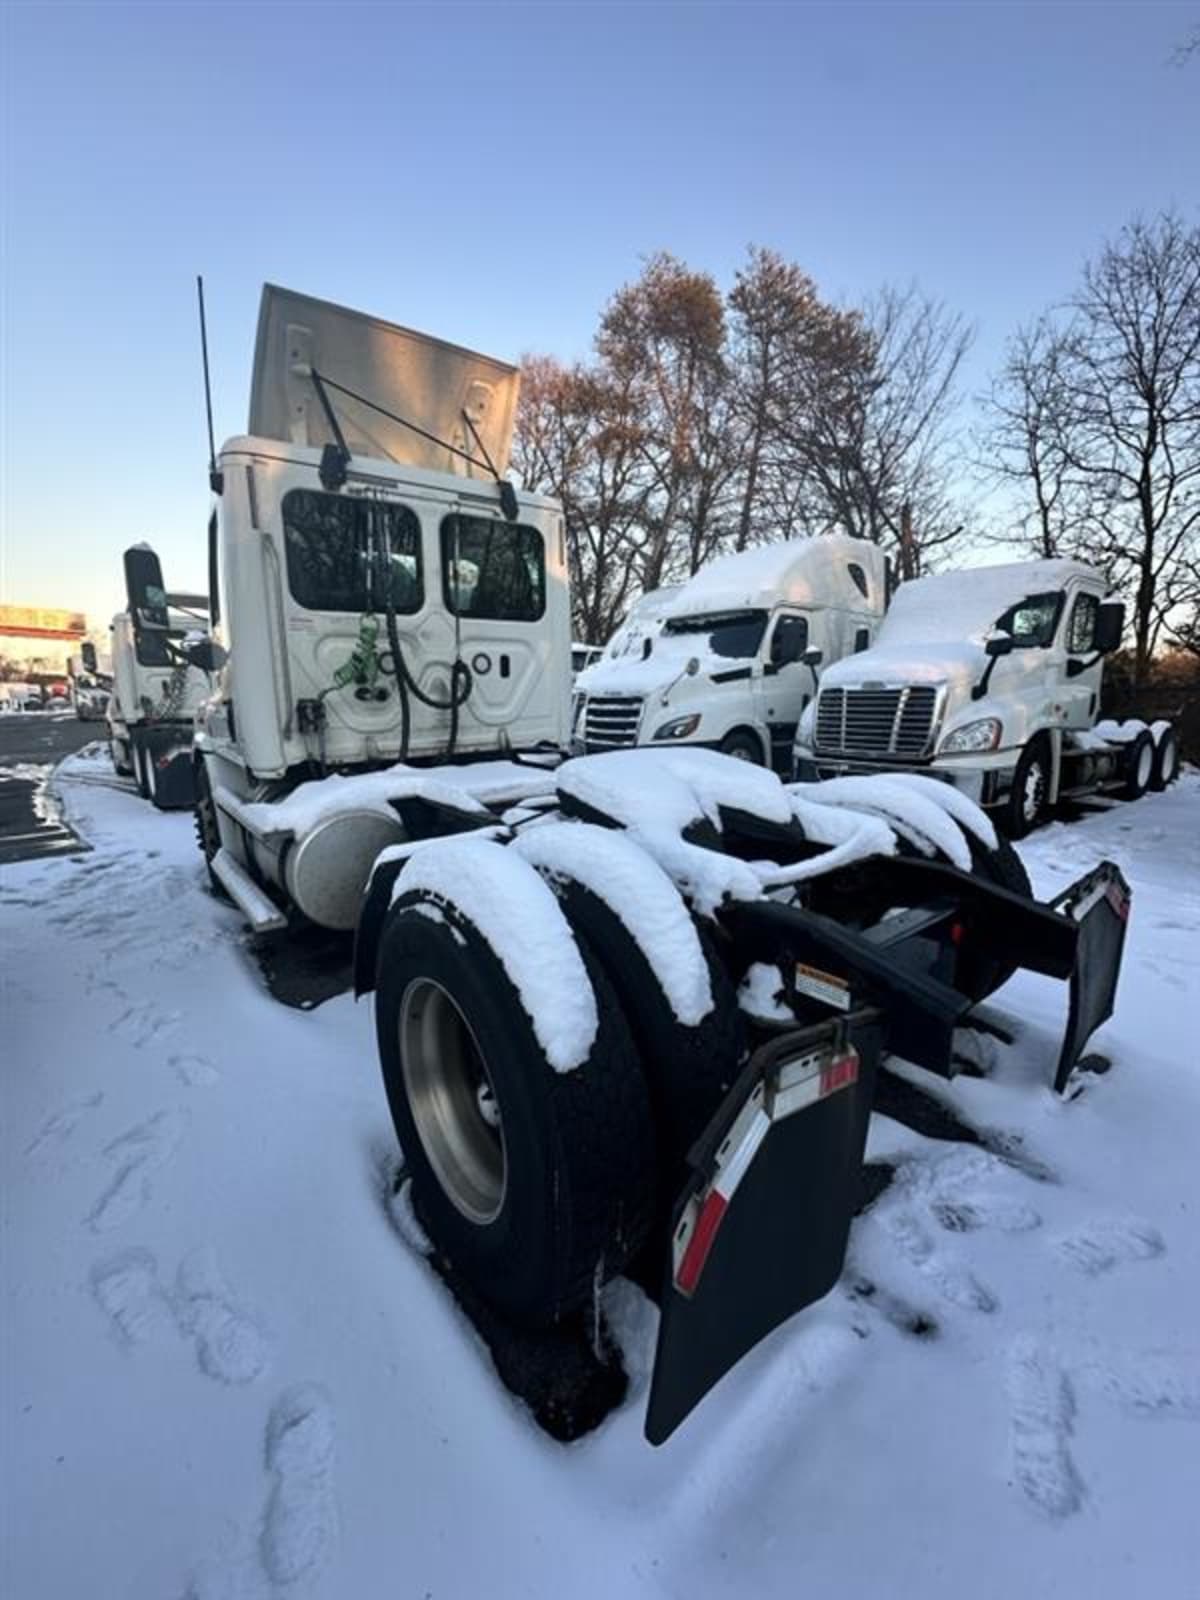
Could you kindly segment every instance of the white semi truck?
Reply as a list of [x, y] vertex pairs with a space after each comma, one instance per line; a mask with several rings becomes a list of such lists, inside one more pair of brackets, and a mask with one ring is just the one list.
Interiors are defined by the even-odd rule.
[[779, 542], [717, 559], [665, 596], [633, 627], [576, 680], [573, 747], [588, 754], [638, 745], [699, 746], [789, 772], [797, 724], [817, 685], [817, 665], [869, 648], [887, 604], [886, 560], [876, 545], [839, 535]]
[[824, 675], [816, 705], [799, 729], [795, 753], [797, 778], [809, 781], [855, 774], [923, 773], [951, 784], [994, 814], [1010, 837], [1022, 837], [1059, 801], [1106, 793], [1132, 798], [1172, 782], [1179, 770], [1178, 735], [1169, 723], [1098, 721], [1103, 658], [1120, 644], [1125, 613], [1099, 572], [1075, 561], [1044, 560], [959, 571], [906, 583], [897, 592], [872, 650], [834, 665]]
[[[124, 562], [128, 607], [115, 615], [110, 627], [112, 677], [106, 710], [111, 758], [117, 774], [133, 776], [140, 794], [161, 809], [189, 808], [194, 804], [192, 742], [195, 712], [211, 690], [207, 673], [189, 660], [187, 651], [208, 629], [208, 596], [165, 590], [158, 558], [148, 545], [140, 544], [125, 551]], [[95, 649], [90, 652], [91, 670], [95, 670]]]
[[354, 931], [355, 992], [374, 992], [379, 1059], [415, 1208], [439, 1270], [492, 1347], [521, 1351], [502, 1371], [556, 1370], [543, 1420], [562, 1438], [579, 1431], [575, 1380], [604, 1348], [598, 1288], [626, 1269], [659, 1291], [662, 1313], [645, 1429], [663, 1441], [742, 1354], [837, 1281], [855, 1208], [881, 1050], [949, 1075], [955, 1030], [1018, 964], [1070, 980], [1072, 1002], [1054, 1081], [1066, 1089], [1091, 1031], [1111, 1012], [1129, 901], [1119, 870], [1105, 862], [1047, 906], [1034, 901], [1018, 861], [977, 808], [944, 784], [788, 787], [773, 771], [679, 744], [566, 758], [571, 687], [569, 611], [562, 511], [554, 501], [515, 490], [505, 477], [517, 374], [502, 363], [270, 286], [260, 314], [249, 432], [210, 452], [212, 636], [187, 648], [217, 687], [198, 715], [195, 751], [197, 833], [213, 880], [261, 933], [304, 919]]

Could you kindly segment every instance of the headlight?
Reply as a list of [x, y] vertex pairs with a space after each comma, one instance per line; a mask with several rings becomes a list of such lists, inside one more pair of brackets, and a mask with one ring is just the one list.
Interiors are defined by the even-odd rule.
[[979, 752], [995, 749], [1000, 743], [1002, 725], [1000, 719], [984, 718], [964, 725], [948, 734], [940, 746], [942, 754]]
[[672, 740], [686, 738], [696, 731], [699, 726], [701, 719], [700, 714], [690, 714], [667, 722], [659, 727], [653, 736], [654, 740]]

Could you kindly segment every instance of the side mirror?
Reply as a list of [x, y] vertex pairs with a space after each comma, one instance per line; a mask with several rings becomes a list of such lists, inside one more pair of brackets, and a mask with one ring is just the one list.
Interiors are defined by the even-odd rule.
[[1120, 646], [1125, 624], [1125, 608], [1122, 602], [1114, 600], [1105, 600], [1100, 603], [1097, 612], [1094, 637], [1095, 649], [1102, 654], [1107, 654], [1117, 650]]
[[136, 636], [147, 632], [165, 634], [169, 629], [168, 605], [160, 562], [154, 551], [144, 544], [129, 548], [123, 555], [129, 613]]
[[89, 640], [83, 640], [80, 647], [80, 655], [84, 669], [90, 673], [95, 673], [98, 669], [97, 655], [94, 643]]
[[814, 669], [822, 663], [823, 659], [823, 651], [817, 647], [812, 647], [805, 650], [801, 658], [804, 664]]
[[984, 643], [985, 652], [988, 657], [995, 659], [1011, 653], [1014, 647], [1012, 635], [1004, 630], [997, 630], [988, 635]]
[[693, 657], [688, 660], [685, 670], [688, 677], [692, 677], [698, 674], [700, 667], [700, 663], [698, 657]]
[[228, 652], [216, 641], [210, 637], [203, 637], [193, 642], [183, 644], [183, 654], [189, 664], [207, 673], [212, 673], [220, 670], [228, 659]]

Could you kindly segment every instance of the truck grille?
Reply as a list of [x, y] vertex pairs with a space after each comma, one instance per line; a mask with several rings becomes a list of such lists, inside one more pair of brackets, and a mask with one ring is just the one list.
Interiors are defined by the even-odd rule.
[[586, 703], [584, 722], [584, 742], [588, 751], [599, 751], [635, 745], [643, 703], [642, 697], [589, 696]]
[[827, 688], [819, 692], [816, 720], [816, 747], [823, 750], [896, 758], [918, 758], [928, 753], [932, 738], [938, 695], [937, 687], [924, 685], [895, 688]]

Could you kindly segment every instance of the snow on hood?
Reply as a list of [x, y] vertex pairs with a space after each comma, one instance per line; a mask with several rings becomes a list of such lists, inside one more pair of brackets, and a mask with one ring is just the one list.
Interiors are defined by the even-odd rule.
[[580, 673], [575, 680], [576, 690], [589, 695], [647, 696], [665, 690], [685, 676], [688, 662], [694, 657], [699, 663], [699, 676], [749, 667], [755, 657], [740, 658], [717, 654], [706, 649], [706, 635], [700, 632], [678, 634], [661, 632], [654, 636], [651, 654], [643, 659], [639, 653], [612, 659], [607, 656]]
[[981, 645], [961, 639], [955, 643], [934, 642], [930, 643], [880, 644], [868, 650], [846, 657], [827, 668], [820, 676], [820, 688], [859, 684], [867, 681], [940, 684], [947, 683], [966, 688], [978, 681], [986, 665], [987, 657]]

